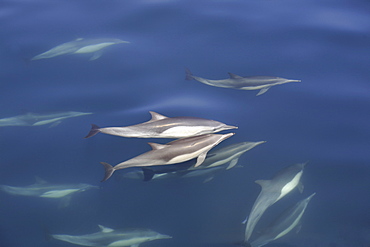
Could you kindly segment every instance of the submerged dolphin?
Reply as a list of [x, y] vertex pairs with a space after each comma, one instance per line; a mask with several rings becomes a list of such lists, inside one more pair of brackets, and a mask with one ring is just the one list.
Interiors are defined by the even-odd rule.
[[61, 120], [69, 118], [82, 116], [91, 114], [93, 113], [91, 113], [68, 111], [69, 112], [64, 112], [48, 114], [43, 114], [29, 113], [22, 115], [0, 119], [0, 127], [3, 126], [34, 126], [45, 125], [51, 123], [56, 124], [60, 123]]
[[94, 53], [90, 60], [94, 60], [98, 58], [102, 55], [101, 50], [106, 47], [116, 44], [125, 43], [129, 43], [128, 41], [124, 41], [119, 39], [108, 38], [88, 39], [79, 38], [73, 41], [67, 42], [57, 46], [51, 49], [32, 58], [31, 60], [36, 60], [41, 59], [50, 58], [66, 54], [92, 53]]
[[152, 111], [150, 111], [151, 116], [151, 120], [143, 123], [125, 127], [114, 127], [100, 128], [94, 124], [85, 139], [93, 136], [100, 132], [107, 134], [125, 137], [154, 138], [181, 138], [206, 134], [215, 133], [223, 130], [234, 129], [238, 128], [234, 126], [230, 126], [220, 122], [201, 118], [189, 117], [176, 117], [170, 118]]
[[70, 243], [78, 245], [86, 246], [103, 247], [122, 247], [126, 246], [137, 247], [142, 243], [154, 240], [161, 239], [169, 239], [173, 237], [166, 235], [158, 233], [149, 229], [129, 229], [117, 230], [106, 227], [99, 225], [101, 231], [95, 233], [75, 236], [71, 235], [63, 235], [55, 234], [51, 235], [53, 238]]
[[198, 166], [205, 160], [208, 151], [224, 140], [234, 135], [234, 133], [230, 133], [226, 134], [209, 134], [179, 139], [166, 144], [148, 143], [152, 148], [152, 150], [135, 157], [129, 160], [120, 163], [113, 167], [109, 163], [101, 162], [105, 169], [105, 176], [102, 181], [103, 182], [110, 178], [114, 171], [131, 167], [142, 167], [175, 164], [187, 161], [197, 157], [197, 162], [194, 167]]
[[258, 142], [245, 142], [237, 143], [220, 148], [216, 150], [213, 150], [208, 153], [206, 158], [202, 164], [201, 166], [195, 167], [190, 168], [189, 170], [210, 168], [212, 167], [221, 166], [227, 163], [229, 163], [229, 164], [226, 169], [227, 170], [232, 168], [237, 164], [239, 159], [241, 155], [253, 148], [261, 144], [265, 143], [265, 141], [260, 141]]
[[306, 164], [304, 163], [301, 163], [293, 165], [284, 168], [277, 173], [271, 180], [256, 180], [255, 182], [262, 187], [261, 191], [254, 204], [250, 213], [246, 224], [245, 235], [245, 243], [249, 240], [255, 226], [266, 209], [275, 203], [286, 195], [294, 189], [299, 186], [301, 191], [303, 190], [303, 186], [300, 182], [301, 177], [303, 173], [303, 169]]
[[242, 90], [260, 90], [257, 96], [262, 94], [266, 92], [270, 87], [291, 82], [301, 82], [301, 80], [285, 79], [285, 78], [266, 76], [258, 76], [242, 77], [231, 73], [227, 73], [229, 74], [230, 78], [226, 79], [218, 80], [212, 80], [199, 77], [192, 75], [189, 69], [186, 69], [186, 80], [193, 80], [193, 79], [205, 84], [217, 87], [230, 88]]
[[250, 244], [253, 247], [260, 247], [265, 245], [272, 241], [273, 241], [287, 234], [299, 224], [308, 204], [311, 199], [316, 193], [313, 194], [306, 198], [300, 201], [293, 206], [289, 208], [285, 211], [265, 229], [261, 233], [261, 235]]
[[5, 185], [0, 185], [0, 190], [12, 195], [29, 196], [35, 197], [52, 198], [60, 198], [64, 200], [62, 204], [63, 207], [68, 206], [69, 202], [71, 196], [76, 193], [85, 191], [94, 188], [99, 188], [98, 186], [94, 186], [89, 184], [82, 183], [76, 184], [51, 184], [37, 177], [35, 184], [30, 185], [22, 187], [13, 186]]

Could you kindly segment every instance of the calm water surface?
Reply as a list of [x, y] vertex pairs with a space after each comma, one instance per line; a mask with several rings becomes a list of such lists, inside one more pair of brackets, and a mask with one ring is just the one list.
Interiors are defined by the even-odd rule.
[[[316, 192], [303, 217], [301, 231], [291, 233], [267, 246], [334, 247], [368, 247], [370, 243], [370, 130], [369, 126], [370, 86], [369, 58], [370, 52], [370, 1], [238, 1], [149, 1], [119, 1], [77, 0], [53, 1], [3, 0], [0, 9], [1, 118], [25, 114], [74, 111], [95, 113], [90, 115], [66, 119], [56, 126], [14, 126], [0, 127], [0, 184], [22, 186], [33, 184], [36, 176], [52, 183], [87, 183], [100, 186], [100, 190], [90, 190], [73, 196], [68, 207], [60, 207], [58, 200], [0, 194], [0, 246], [9, 247], [75, 246], [58, 240], [46, 241], [47, 232], [76, 235], [97, 232], [99, 224], [114, 228], [146, 227], [173, 236], [171, 240], [157, 240], [142, 245], [148, 246], [232, 246], [243, 239], [245, 225], [241, 224], [250, 210], [260, 190], [254, 180], [269, 179], [284, 166], [308, 161], [302, 180], [305, 188], [302, 195], [296, 190], [268, 210], [256, 227], [256, 231], [263, 228], [285, 208]], [[268, 141], [243, 155], [239, 160], [240, 167], [218, 173], [211, 181], [204, 183], [205, 177], [162, 180], [146, 182], [121, 177], [126, 171], [119, 172], [107, 182], [100, 183], [104, 173], [100, 161], [116, 164], [149, 150], [148, 141], [164, 143], [169, 140], [120, 138], [101, 134], [89, 139], [83, 139], [93, 123], [102, 126], [125, 126], [150, 120], [149, 110], [169, 116], [194, 116], [212, 119], [238, 126], [236, 135], [222, 143], [220, 147], [243, 141]], [[226, 79], [229, 72], [242, 76], [266, 75], [302, 80], [302, 82], [280, 85], [257, 97], [257, 91], [245, 91], [213, 87], [194, 81], [185, 81], [185, 67], [198, 76], [211, 79]], [[117, 44], [104, 49], [104, 54], [97, 60], [89, 61], [91, 54], [74, 54], [39, 60], [30, 60], [35, 56], [58, 45], [80, 38], [114, 38], [130, 41], [130, 44]]]

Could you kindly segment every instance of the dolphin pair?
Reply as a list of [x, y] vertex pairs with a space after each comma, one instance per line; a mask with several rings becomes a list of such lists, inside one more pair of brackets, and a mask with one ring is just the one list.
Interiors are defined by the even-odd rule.
[[232, 73], [228, 73], [231, 78], [219, 80], [212, 80], [199, 77], [192, 74], [189, 69], [186, 69], [186, 80], [195, 80], [205, 84], [217, 87], [230, 88], [242, 90], [260, 90], [257, 96], [265, 93], [270, 88], [273, 86], [279, 85], [292, 82], [301, 82], [301, 80], [287, 79], [278, 77], [266, 76], [255, 76], [243, 77], [236, 75]]
[[0, 190], [12, 195], [29, 196], [33, 197], [54, 198], [60, 198], [64, 199], [63, 206], [67, 206], [69, 202], [71, 196], [76, 193], [85, 191], [94, 188], [99, 188], [98, 186], [94, 186], [89, 184], [82, 183], [76, 184], [52, 184], [45, 181], [39, 178], [36, 178], [36, 183], [31, 185], [21, 187], [5, 185], [0, 185]]
[[52, 124], [51, 126], [54, 126], [58, 124], [63, 120], [69, 118], [82, 116], [92, 114], [92, 113], [79, 112], [71, 111], [67, 111], [69, 112], [64, 112], [48, 114], [44, 114], [28, 113], [26, 114], [13, 117], [4, 118], [0, 119], [0, 126], [37, 126], [41, 125]]
[[300, 201], [291, 207], [286, 210], [263, 230], [262, 229], [261, 233], [258, 238], [251, 242], [250, 247], [260, 247], [265, 245], [270, 242], [280, 238], [287, 234], [292, 230], [297, 227], [305, 211], [307, 206], [311, 199], [316, 193], [313, 193], [308, 197]]
[[143, 123], [125, 127], [114, 127], [100, 128], [94, 124], [85, 139], [93, 136], [100, 132], [102, 133], [124, 137], [154, 138], [181, 138], [201, 135], [220, 132], [221, 130], [237, 129], [237, 127], [228, 125], [217, 121], [193, 117], [174, 117], [170, 118], [152, 111], [150, 111], [151, 116], [151, 120]]
[[[245, 142], [237, 143], [220, 148], [215, 150], [211, 150], [207, 155], [203, 163], [199, 167], [194, 167], [193, 161], [187, 162], [174, 166], [167, 166], [163, 168], [154, 167], [152, 168], [148, 167], [142, 168], [142, 172], [138, 171], [135, 175], [128, 175], [128, 177], [137, 178], [141, 178], [145, 181], [149, 181], [153, 178], [179, 177], [188, 177], [204, 175], [213, 175], [208, 178], [212, 179], [215, 172], [223, 169], [227, 170], [233, 168], [238, 162], [240, 156], [249, 150], [265, 142], [264, 140], [259, 142]], [[210, 169], [212, 168], [218, 168], [216, 169]]]
[[67, 235], [55, 234], [51, 235], [53, 238], [70, 243], [77, 245], [85, 246], [102, 247], [104, 246], [109, 247], [126, 247], [124, 246], [138, 247], [142, 243], [155, 240], [162, 239], [169, 239], [173, 237], [166, 235], [153, 231], [149, 229], [139, 229], [117, 230], [113, 229], [100, 225], [99, 226], [101, 231], [95, 233], [75, 236], [73, 235]]
[[99, 58], [102, 54], [102, 49], [108, 46], [123, 43], [130, 43], [130, 42], [117, 39], [109, 38], [87, 39], [80, 38], [73, 41], [67, 42], [57, 46], [51, 49], [32, 58], [31, 60], [36, 60], [50, 58], [62, 55], [69, 54], [94, 53], [90, 60], [94, 60]]
[[303, 173], [303, 170], [306, 164], [304, 163], [299, 163], [284, 168], [274, 175], [271, 180], [260, 180], [254, 181], [258, 184], [261, 185], [262, 189], [254, 204], [250, 213], [246, 224], [245, 235], [245, 242], [249, 242], [248, 241], [251, 235], [255, 226], [263, 214], [267, 209], [269, 207], [278, 201], [285, 196], [290, 192], [298, 186], [301, 192], [303, 190], [303, 186], [300, 182], [301, 177]]
[[148, 143], [152, 148], [152, 150], [135, 157], [129, 160], [120, 163], [113, 167], [109, 163], [101, 162], [105, 169], [105, 175], [102, 182], [110, 178], [114, 171], [131, 167], [143, 167], [165, 165], [175, 164], [187, 161], [192, 159], [197, 158], [196, 167], [202, 164], [205, 159], [208, 152], [210, 150], [224, 140], [234, 135], [236, 133], [230, 133], [226, 134], [208, 134], [179, 139], [166, 144]]

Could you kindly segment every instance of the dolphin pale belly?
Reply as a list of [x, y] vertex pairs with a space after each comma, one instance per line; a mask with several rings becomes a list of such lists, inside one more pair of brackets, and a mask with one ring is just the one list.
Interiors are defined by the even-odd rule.
[[119, 39], [100, 38], [96, 39], [86, 39], [80, 38], [73, 41], [67, 42], [57, 46], [51, 49], [32, 58], [32, 60], [36, 60], [50, 58], [62, 55], [69, 54], [92, 53], [94, 53], [90, 60], [94, 60], [98, 58], [102, 55], [101, 50], [106, 47], [109, 46], [122, 43], [129, 43], [128, 41], [124, 41]]
[[102, 133], [124, 137], [154, 138], [181, 138], [214, 133], [222, 131], [222, 130], [237, 129], [237, 127], [228, 125], [217, 121], [200, 118], [190, 117], [176, 117], [170, 118], [152, 111], [150, 111], [151, 116], [151, 120], [143, 123], [125, 127], [114, 127], [100, 128], [96, 125], [92, 125], [92, 128], [85, 138], [88, 138], [93, 136], [100, 132]]
[[281, 77], [261, 76], [257, 76], [243, 77], [230, 73], [229, 74], [230, 78], [221, 80], [212, 80], [199, 77], [195, 76], [191, 73], [189, 69], [186, 69], [186, 80], [195, 80], [208, 85], [217, 87], [230, 88], [242, 90], [260, 90], [257, 96], [262, 94], [266, 92], [270, 87], [274, 86], [288, 83], [293, 82], [301, 82], [301, 80], [286, 79]]
[[277, 218], [266, 228], [262, 231], [258, 238], [251, 242], [251, 247], [260, 247], [265, 245], [272, 241], [280, 238], [287, 234], [292, 230], [299, 224], [302, 217], [310, 200], [316, 194], [314, 193], [306, 198], [300, 201], [291, 207], [286, 210]]
[[303, 169], [306, 163], [301, 163], [286, 167], [281, 170], [270, 180], [258, 180], [255, 182], [261, 185], [261, 191], [254, 204], [250, 213], [246, 224], [245, 235], [245, 243], [249, 240], [255, 226], [263, 214], [268, 208], [286, 195], [298, 186], [302, 186], [300, 182], [301, 177], [303, 173]]
[[28, 113], [26, 114], [13, 117], [4, 118], [0, 119], [0, 127], [3, 126], [36, 126], [50, 124], [54, 124], [59, 123], [63, 120], [69, 118], [93, 114], [91, 113], [69, 111], [67, 112], [54, 113], [48, 114], [44, 114]]
[[69, 235], [55, 234], [51, 235], [53, 238], [70, 243], [83, 246], [108, 247], [126, 247], [124, 246], [138, 247], [142, 243], [155, 240], [162, 239], [169, 239], [173, 237], [166, 235], [158, 233], [149, 229], [127, 229], [117, 230], [106, 227], [99, 225], [101, 231], [95, 233], [75, 236], [73, 235]]
[[179, 139], [166, 144], [148, 143], [152, 148], [152, 150], [142, 154], [124, 162], [122, 162], [113, 167], [109, 163], [101, 162], [105, 169], [105, 178], [101, 181], [105, 181], [110, 178], [114, 171], [131, 167], [142, 167], [175, 164], [187, 161], [192, 159], [197, 158], [197, 162], [194, 167], [199, 166], [204, 160], [209, 150], [210, 150], [224, 140], [234, 135], [234, 133], [230, 133], [226, 134], [209, 134]]

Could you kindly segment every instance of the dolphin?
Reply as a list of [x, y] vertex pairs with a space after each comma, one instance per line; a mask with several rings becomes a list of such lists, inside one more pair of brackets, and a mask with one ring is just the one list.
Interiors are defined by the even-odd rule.
[[127, 229], [117, 230], [113, 229], [100, 225], [99, 226], [101, 231], [95, 233], [75, 236], [74, 235], [70, 235], [52, 234], [51, 236], [56, 239], [77, 245], [86, 246], [103, 247], [122, 247], [126, 246], [137, 247], [142, 243], [159, 239], [169, 239], [173, 237], [167, 235], [161, 234], [152, 230], [148, 229]]
[[279, 77], [265, 76], [254, 76], [244, 77], [236, 75], [232, 73], [228, 73], [230, 78], [226, 79], [218, 80], [212, 80], [199, 77], [193, 75], [189, 69], [186, 69], [186, 80], [195, 80], [205, 84], [217, 87], [230, 88], [242, 90], [260, 90], [257, 96], [265, 93], [270, 87], [287, 83], [294, 82], [301, 82], [301, 80], [287, 79]]
[[78, 112], [72, 111], [69, 111], [65, 112], [56, 113], [48, 114], [43, 114], [29, 113], [12, 117], [4, 118], [0, 119], [0, 127], [3, 126], [34, 126], [45, 125], [50, 123], [54, 124], [50, 126], [55, 126], [55, 125], [60, 123], [62, 121], [61, 120], [69, 118], [82, 116], [91, 114], [93, 113]]
[[239, 159], [241, 155], [253, 148], [257, 146], [266, 142], [267, 141], [261, 141], [257, 142], [245, 142], [237, 143], [220, 148], [216, 150], [213, 150], [208, 153], [206, 158], [202, 164], [197, 167], [192, 167], [188, 170], [201, 169], [210, 168], [212, 167], [221, 166], [227, 163], [229, 163], [225, 170], [233, 168], [237, 164]]
[[[143, 181], [148, 181], [152, 179], [155, 174], [170, 173], [174, 173], [173, 176], [178, 175], [176, 176], [187, 177], [185, 174], [189, 173], [195, 176], [198, 176], [202, 174], [206, 174], [209, 172], [203, 172], [191, 173], [191, 171], [208, 169], [214, 167], [222, 166], [222, 168], [227, 170], [233, 168], [238, 162], [240, 156], [249, 150], [258, 145], [266, 142], [264, 140], [259, 142], [245, 142], [237, 143], [220, 148], [215, 150], [211, 150], [207, 155], [204, 161], [200, 166], [196, 167], [189, 162], [182, 163], [173, 167], [171, 166], [167, 166], [163, 168], [142, 168], [144, 178]], [[164, 176], [165, 177], [171, 177], [173, 175]], [[214, 173], [213, 171], [208, 173]], [[225, 167], [224, 165], [228, 163]]]
[[307, 163], [299, 163], [284, 168], [274, 175], [271, 180], [256, 180], [255, 182], [261, 186], [261, 191], [254, 204], [250, 213], [246, 224], [245, 235], [245, 242], [249, 242], [248, 241], [251, 235], [255, 226], [265, 211], [269, 207], [278, 201], [285, 196], [290, 192], [298, 186], [301, 192], [303, 190], [303, 186], [300, 182], [301, 177], [303, 173], [303, 169]]
[[286, 210], [275, 220], [266, 228], [262, 230], [261, 235], [250, 244], [253, 247], [260, 247], [265, 245], [272, 241], [278, 239], [287, 234], [299, 224], [302, 217], [310, 200], [317, 193], [313, 193], [308, 197], [300, 201], [291, 207]]
[[198, 136], [196, 136], [175, 140], [166, 144], [148, 143], [152, 148], [152, 150], [135, 157], [129, 160], [120, 163], [113, 167], [109, 163], [101, 162], [105, 169], [105, 175], [102, 182], [110, 178], [114, 171], [131, 167], [143, 167], [175, 164], [187, 161], [197, 157], [197, 162], [194, 167], [198, 166], [205, 160], [208, 151], [224, 140], [234, 135], [236, 133], [229, 133], [227, 134], [209, 134]]
[[76, 40], [64, 43], [53, 48], [32, 58], [31, 60], [36, 60], [50, 58], [66, 54], [94, 53], [90, 60], [94, 60], [98, 58], [102, 55], [101, 49], [105, 48], [105, 47], [117, 44], [124, 43], [130, 43], [130, 42], [112, 38], [104, 38], [90, 39], [78, 38]]
[[114, 127], [100, 128], [96, 125], [92, 124], [91, 130], [85, 138], [88, 138], [93, 136], [100, 132], [107, 134], [125, 137], [154, 138], [181, 138], [213, 133], [219, 132], [223, 130], [236, 129], [238, 127], [227, 125], [217, 121], [193, 117], [176, 117], [170, 118], [152, 111], [150, 111], [151, 116], [151, 120], [143, 123], [125, 127]]
[[62, 207], [64, 207], [68, 205], [71, 196], [76, 193], [85, 191], [94, 188], [99, 188], [98, 186], [94, 186], [89, 184], [82, 183], [74, 184], [52, 184], [45, 181], [39, 178], [36, 178], [36, 183], [26, 186], [18, 186], [0, 185], [0, 190], [12, 195], [25, 196], [37, 197], [46, 198], [54, 198], [58, 199], [59, 198], [63, 199]]

